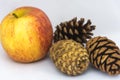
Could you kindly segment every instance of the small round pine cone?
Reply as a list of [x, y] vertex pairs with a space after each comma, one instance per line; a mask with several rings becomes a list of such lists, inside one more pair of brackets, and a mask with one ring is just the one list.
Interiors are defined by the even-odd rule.
[[92, 24], [90, 20], [88, 20], [84, 25], [84, 18], [81, 18], [81, 19], [77, 21], [77, 17], [76, 17], [71, 20], [64, 22], [63, 22], [56, 26], [56, 29], [54, 33], [54, 42], [56, 42], [60, 40], [63, 40], [72, 39], [82, 44], [87, 42], [88, 38], [89, 40], [93, 34], [92, 32], [95, 28], [95, 25], [90, 25]]
[[102, 37], [98, 36], [98, 37], [93, 38], [88, 41], [86, 45], [87, 50], [88, 50], [90, 62], [98, 69], [99, 69], [104, 72], [106, 72], [110, 75], [116, 75], [120, 74], [120, 51], [119, 49], [114, 42], [106, 37]]
[[59, 41], [55, 43], [54, 43], [50, 49], [50, 57], [55, 64], [58, 69], [64, 73], [68, 74], [69, 75], [77, 75], [82, 73], [88, 68], [89, 62], [89, 57], [87, 51], [81, 44], [76, 42], [77, 41], [69, 40], [61, 40]]

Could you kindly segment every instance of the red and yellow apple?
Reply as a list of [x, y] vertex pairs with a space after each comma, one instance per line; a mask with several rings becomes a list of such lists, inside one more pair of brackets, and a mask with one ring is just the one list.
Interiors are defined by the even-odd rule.
[[47, 55], [49, 49], [52, 43], [53, 31], [51, 23], [49, 19], [45, 13], [41, 10], [37, 8], [28, 6], [24, 7], [20, 7], [14, 10], [10, 13], [2, 20], [1, 25], [0, 31], [1, 43], [4, 49], [9, 56], [14, 60], [18, 62], [25, 62], [25, 63], [29, 62], [33, 62], [39, 60], [43, 58]]

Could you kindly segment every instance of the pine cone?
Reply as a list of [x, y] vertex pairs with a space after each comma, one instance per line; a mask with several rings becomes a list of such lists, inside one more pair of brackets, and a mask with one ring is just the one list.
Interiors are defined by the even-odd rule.
[[104, 72], [106, 72], [110, 75], [115, 75], [120, 74], [120, 51], [118, 47], [116, 45], [112, 40], [105, 38], [107, 37], [103, 37], [97, 36], [99, 37], [96, 37], [92, 39], [90, 39], [87, 43], [86, 47], [88, 51], [89, 55], [90, 62], [97, 68]]
[[77, 17], [73, 18], [72, 20], [61, 23], [58, 25], [57, 24], [56, 31], [54, 33], [54, 42], [56, 42], [60, 40], [68, 39], [72, 39], [82, 44], [87, 42], [87, 39], [90, 39], [93, 34], [92, 31], [93, 29], [94, 31], [95, 27], [94, 25], [91, 25], [91, 21], [89, 19], [86, 24], [82, 24], [84, 23], [84, 18], [81, 18], [81, 19], [77, 21]]
[[87, 51], [81, 44], [76, 42], [77, 41], [69, 40], [61, 40], [52, 45], [52, 47], [50, 49], [50, 57], [53, 61], [58, 69], [64, 73], [68, 74], [69, 75], [77, 75], [83, 73], [88, 67], [89, 63], [89, 59]]

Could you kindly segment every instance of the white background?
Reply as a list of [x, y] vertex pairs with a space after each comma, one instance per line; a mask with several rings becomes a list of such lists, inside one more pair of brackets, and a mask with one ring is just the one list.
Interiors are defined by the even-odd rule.
[[[48, 16], [53, 26], [54, 31], [55, 30], [55, 26], [61, 22], [69, 20], [75, 17], [78, 17], [78, 19], [82, 17], [86, 19], [84, 20], [90, 19], [95, 26], [96, 24], [96, 29], [94, 32], [95, 35], [93, 36], [106, 36], [110, 39], [116, 42], [116, 44], [120, 47], [120, 23], [120, 0], [0, 0], [0, 21], [10, 12], [16, 8], [23, 6], [33, 6], [42, 9]], [[81, 75], [75, 76], [74, 77], [68, 76], [60, 72], [55, 67], [51, 60], [47, 57], [43, 60], [34, 63], [24, 64], [15, 62], [8, 57], [3, 49], [1, 45], [0, 46], [0, 80], [120, 80], [120, 75], [116, 76], [110, 76], [105, 73], [102, 72], [97, 70], [92, 67], [89, 67], [89, 68], [86, 72]]]

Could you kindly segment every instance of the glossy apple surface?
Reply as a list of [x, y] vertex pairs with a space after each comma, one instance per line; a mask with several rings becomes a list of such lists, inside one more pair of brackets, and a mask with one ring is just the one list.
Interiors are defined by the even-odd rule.
[[49, 19], [45, 13], [41, 10], [37, 8], [33, 7], [19, 7], [10, 13], [2, 20], [1, 25], [0, 31], [1, 43], [7, 54], [14, 60], [20, 62], [33, 62], [41, 59], [45, 57], [47, 54], [52, 42], [53, 32], [51, 23]]

